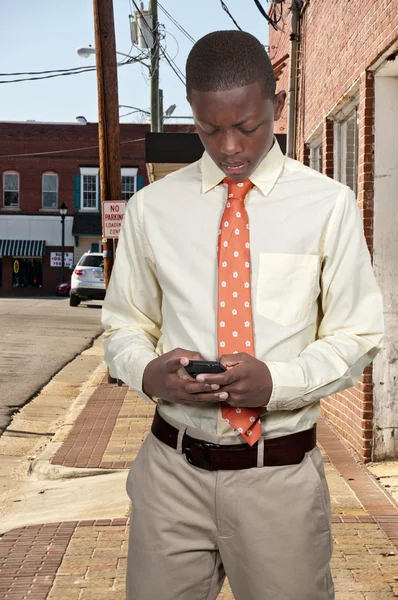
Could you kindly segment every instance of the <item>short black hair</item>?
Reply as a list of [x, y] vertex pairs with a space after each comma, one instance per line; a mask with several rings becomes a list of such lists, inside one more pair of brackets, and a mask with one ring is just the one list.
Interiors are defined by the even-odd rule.
[[224, 91], [258, 82], [262, 86], [265, 97], [274, 100], [276, 84], [274, 72], [268, 55], [264, 47], [258, 39], [249, 33], [236, 30], [223, 30], [210, 33], [198, 40], [190, 51], [186, 65], [186, 85], [188, 101], [192, 89], [200, 91]]

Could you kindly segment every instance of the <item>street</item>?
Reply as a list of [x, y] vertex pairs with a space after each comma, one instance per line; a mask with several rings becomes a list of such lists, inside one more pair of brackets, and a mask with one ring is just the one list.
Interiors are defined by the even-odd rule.
[[83, 303], [77, 308], [69, 307], [69, 298], [0, 298], [0, 327], [2, 343], [0, 349], [0, 435], [10, 422], [12, 414], [36, 394], [60, 369], [91, 344], [92, 340], [102, 332], [100, 320], [102, 302]]

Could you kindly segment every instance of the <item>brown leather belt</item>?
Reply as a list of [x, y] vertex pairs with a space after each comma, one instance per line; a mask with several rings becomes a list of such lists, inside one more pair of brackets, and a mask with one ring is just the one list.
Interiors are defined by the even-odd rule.
[[[252, 468], [257, 466], [257, 443], [251, 447], [247, 444], [225, 445], [214, 444], [203, 440], [193, 438], [185, 433], [182, 440], [182, 450], [185, 454], [188, 462], [197, 467], [208, 470], [236, 470]], [[316, 445], [316, 426], [308, 430], [276, 438], [264, 440], [264, 466], [279, 466], [297, 464], [303, 460], [305, 453], [313, 449]], [[151, 430], [156, 438], [176, 450], [179, 430], [171, 425], [161, 417], [158, 411], [156, 411]]]

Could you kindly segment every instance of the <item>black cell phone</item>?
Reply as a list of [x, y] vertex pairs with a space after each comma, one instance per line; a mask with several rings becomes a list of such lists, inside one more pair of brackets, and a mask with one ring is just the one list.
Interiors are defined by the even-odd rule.
[[217, 361], [212, 361], [190, 360], [187, 366], [184, 367], [188, 374], [195, 378], [200, 374], [209, 373], [213, 374], [220, 373], [226, 371], [226, 367]]

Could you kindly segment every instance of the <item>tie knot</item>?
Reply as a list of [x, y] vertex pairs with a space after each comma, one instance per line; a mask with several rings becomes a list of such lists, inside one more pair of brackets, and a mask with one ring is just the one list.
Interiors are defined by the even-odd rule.
[[242, 182], [236, 182], [228, 178], [226, 178], [222, 181], [228, 185], [228, 196], [231, 198], [244, 199], [249, 191], [254, 185], [248, 178]]

